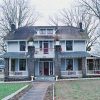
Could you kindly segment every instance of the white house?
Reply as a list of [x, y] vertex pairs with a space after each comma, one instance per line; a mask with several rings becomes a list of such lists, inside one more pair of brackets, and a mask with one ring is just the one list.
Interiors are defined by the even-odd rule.
[[7, 47], [7, 51], [3, 56], [5, 59], [5, 79], [29, 79], [32, 75], [36, 77], [46, 77], [44, 76], [52, 77], [56, 76], [63, 77], [84, 77], [86, 76], [87, 66], [87, 62], [86, 57], [89, 56], [89, 55], [86, 50], [86, 46], [88, 39], [89, 39], [87, 34], [82, 29], [82, 25], [81, 23], [79, 28], [70, 26], [27, 26], [16, 29], [13, 29], [10, 34], [6, 36], [5, 40]]

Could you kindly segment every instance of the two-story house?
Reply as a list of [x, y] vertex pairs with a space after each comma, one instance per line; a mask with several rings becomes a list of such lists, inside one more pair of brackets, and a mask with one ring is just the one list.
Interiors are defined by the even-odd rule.
[[14, 25], [13, 25], [11, 33], [6, 36], [5, 41], [5, 42], [7, 46], [7, 51], [3, 56], [5, 59], [5, 79], [28, 79], [33, 75], [35, 78], [40, 77], [48, 76], [51, 77], [57, 76], [62, 77], [80, 77], [85, 76], [87, 67], [86, 57], [89, 56], [89, 55], [86, 50], [86, 45], [88, 40], [88, 36], [82, 29], [82, 25], [81, 23], [79, 28], [70, 26], [29, 26], [21, 27], [17, 29], [14, 28]]

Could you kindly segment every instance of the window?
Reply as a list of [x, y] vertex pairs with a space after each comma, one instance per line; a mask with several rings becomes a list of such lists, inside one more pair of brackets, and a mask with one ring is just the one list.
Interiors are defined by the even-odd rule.
[[26, 59], [20, 59], [19, 62], [19, 70], [21, 71], [25, 71], [26, 69]]
[[26, 42], [24, 41], [20, 41], [20, 51], [25, 51], [26, 47]]
[[46, 34], [46, 29], [40, 29], [40, 34]]
[[15, 59], [11, 59], [11, 71], [15, 71], [15, 63], [16, 63]]
[[73, 46], [72, 41], [66, 41], [66, 50], [69, 51], [73, 49], [72, 44]]
[[53, 34], [53, 29], [47, 29], [47, 34]]
[[67, 67], [66, 65], [66, 70], [73, 70], [73, 59], [67, 59], [66, 61]]

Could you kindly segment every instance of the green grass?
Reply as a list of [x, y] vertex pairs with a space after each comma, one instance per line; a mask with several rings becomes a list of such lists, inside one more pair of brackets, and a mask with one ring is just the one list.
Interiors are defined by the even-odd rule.
[[82, 80], [78, 81], [68, 81], [56, 82], [55, 87], [55, 96], [56, 100], [100, 100], [100, 80]]
[[0, 83], [0, 100], [5, 97], [11, 94], [12, 93], [13, 93], [21, 88], [26, 85], [28, 84], [26, 83]]

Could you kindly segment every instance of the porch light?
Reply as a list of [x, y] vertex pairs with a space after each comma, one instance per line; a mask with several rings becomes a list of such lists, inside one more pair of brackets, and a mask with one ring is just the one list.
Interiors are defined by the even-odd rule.
[[33, 38], [30, 38], [28, 41], [28, 46], [34, 46], [34, 43]]

